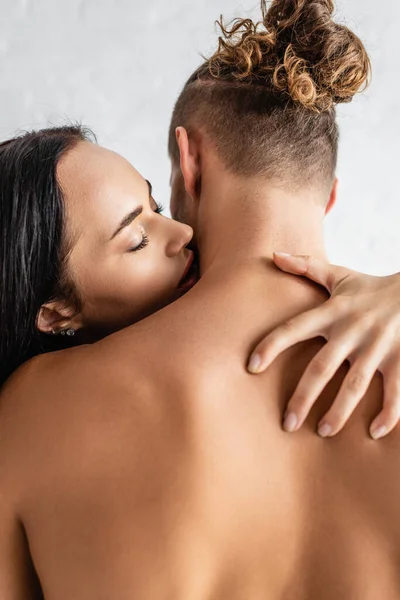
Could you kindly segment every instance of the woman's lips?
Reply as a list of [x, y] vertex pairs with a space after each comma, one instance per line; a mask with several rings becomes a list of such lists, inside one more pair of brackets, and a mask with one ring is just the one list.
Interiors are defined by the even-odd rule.
[[190, 252], [190, 255], [184, 272], [179, 282], [178, 287], [178, 288], [182, 286], [186, 277], [187, 276], [194, 259], [194, 254], [191, 250]]
[[197, 268], [194, 262], [195, 255], [191, 250], [191, 255], [190, 256], [183, 275], [178, 285], [178, 290], [187, 290], [191, 288], [197, 281], [198, 277]]

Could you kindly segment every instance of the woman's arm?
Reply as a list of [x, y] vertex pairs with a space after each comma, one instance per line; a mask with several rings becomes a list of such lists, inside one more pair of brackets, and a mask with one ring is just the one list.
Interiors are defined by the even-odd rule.
[[323, 437], [332, 436], [340, 431], [366, 392], [376, 371], [380, 371], [384, 379], [384, 392], [383, 409], [370, 426], [370, 434], [375, 439], [381, 438], [394, 429], [400, 418], [400, 273], [385, 277], [378, 277], [362, 274], [306, 256], [274, 254], [275, 265], [289, 273], [305, 276], [322, 285], [330, 292], [331, 298], [320, 307], [304, 313], [281, 325], [265, 338], [253, 352], [248, 368], [251, 373], [262, 373], [282, 351], [299, 342], [319, 336], [324, 337], [328, 343], [320, 350], [309, 364], [288, 404], [283, 427], [290, 432], [300, 428], [321, 392], [343, 362], [349, 360], [351, 367], [334, 402], [319, 424], [318, 431]]

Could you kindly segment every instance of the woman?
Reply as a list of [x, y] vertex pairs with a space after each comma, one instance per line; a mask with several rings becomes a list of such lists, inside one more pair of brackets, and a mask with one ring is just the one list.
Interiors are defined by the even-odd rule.
[[[1, 384], [23, 362], [40, 353], [98, 340], [110, 333], [134, 323], [177, 299], [197, 282], [197, 267], [193, 252], [187, 248], [194, 232], [190, 226], [162, 217], [162, 209], [152, 197], [151, 187], [129, 163], [123, 162], [118, 180], [118, 196], [111, 196], [107, 189], [99, 190], [96, 203], [90, 202], [84, 190], [63, 186], [63, 171], [67, 160], [74, 160], [73, 149], [79, 144], [90, 144], [92, 139], [90, 132], [78, 126], [56, 128], [28, 133], [0, 145], [2, 251], [0, 259], [3, 278], [0, 299], [1, 314], [0, 365]], [[344, 360], [356, 357], [356, 347], [363, 349], [370, 329], [357, 339], [358, 346], [350, 348], [339, 339], [323, 348], [325, 355], [334, 351], [335, 359], [329, 359], [329, 369], [314, 383], [305, 376], [289, 406], [290, 412], [296, 411], [300, 426], [321, 388]], [[291, 343], [317, 335], [325, 335], [338, 316], [336, 303], [333, 311], [328, 304], [315, 312], [316, 323], [326, 313], [325, 328], [307, 329], [290, 338], [282, 336], [282, 328], [270, 336], [256, 351], [251, 366], [253, 373], [263, 370], [277, 353]], [[384, 357], [396, 355], [399, 343], [393, 336], [375, 349], [373, 361], [369, 361], [363, 381], [365, 387]], [[385, 409], [373, 425], [390, 431], [397, 423], [399, 403], [396, 394], [385, 401]], [[333, 423], [333, 434], [338, 431], [362, 395], [361, 386], [351, 398], [337, 399], [341, 403], [340, 422]], [[99, 170], [106, 172], [113, 155], [94, 145], [91, 155]], [[370, 312], [380, 305], [387, 279], [384, 277], [383, 291], [377, 290], [368, 308]], [[387, 361], [387, 381], [394, 381], [395, 361]], [[288, 270], [288, 258], [277, 258], [277, 264]], [[397, 295], [400, 291], [398, 276], [391, 278]], [[392, 311], [389, 322], [394, 323], [399, 317]], [[305, 402], [304, 390], [311, 389]], [[346, 307], [341, 307], [341, 314], [346, 315]], [[379, 313], [371, 323], [379, 322]], [[365, 287], [369, 286], [369, 279], [365, 277]], [[312, 363], [319, 365], [318, 358]]]
[[[71, 345], [93, 342], [141, 319], [182, 296], [195, 281], [193, 268], [188, 271], [195, 254], [186, 248], [193, 235], [191, 227], [161, 216], [162, 209], [152, 197], [151, 186], [126, 160], [90, 142], [91, 134], [78, 125], [27, 133], [0, 146], [0, 171], [2, 244], [1, 265], [3, 277], [0, 299], [1, 313], [0, 365], [2, 383], [24, 360], [46, 351], [61, 349]], [[66, 184], [65, 171], [76, 161], [81, 172], [92, 161], [99, 172], [106, 174], [110, 165], [115, 165], [113, 180], [104, 176], [101, 187], [93, 192], [93, 181], [88, 177], [83, 180], [88, 187]], [[91, 149], [82, 158], [78, 148]]]

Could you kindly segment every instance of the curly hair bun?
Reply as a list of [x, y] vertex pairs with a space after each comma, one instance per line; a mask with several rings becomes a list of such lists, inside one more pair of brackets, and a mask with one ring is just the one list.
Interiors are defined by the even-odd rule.
[[296, 103], [317, 112], [327, 111], [339, 103], [350, 102], [354, 95], [368, 86], [371, 67], [369, 57], [360, 39], [345, 26], [336, 23], [331, 19], [334, 9], [333, 0], [273, 0], [267, 9], [266, 0], [261, 0], [261, 7], [263, 18], [261, 23], [255, 23], [250, 19], [235, 19], [229, 27], [225, 27], [222, 20], [218, 21], [222, 34], [219, 38], [219, 48], [208, 61], [209, 72], [213, 78], [225, 80], [266, 85], [270, 90], [289, 96]]

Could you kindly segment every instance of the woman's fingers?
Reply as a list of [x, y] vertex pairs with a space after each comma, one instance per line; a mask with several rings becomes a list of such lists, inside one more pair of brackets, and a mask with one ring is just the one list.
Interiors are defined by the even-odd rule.
[[314, 281], [322, 285], [332, 294], [336, 286], [337, 286], [352, 272], [344, 267], [332, 265], [326, 261], [306, 255], [291, 255], [283, 253], [274, 253], [274, 263], [282, 270], [289, 273], [305, 276]]
[[363, 349], [350, 368], [331, 407], [321, 420], [318, 426], [318, 432], [323, 437], [330, 437], [336, 435], [344, 426], [366, 393], [375, 374], [379, 368], [382, 358], [383, 350], [387, 344], [387, 340], [384, 336], [379, 339], [367, 349]]
[[384, 375], [384, 408], [371, 424], [370, 431], [372, 438], [379, 439], [394, 429], [400, 419], [400, 273], [382, 278], [358, 273], [309, 256], [274, 253], [275, 265], [285, 272], [306, 277], [323, 286], [330, 292], [331, 298], [324, 305], [290, 319], [267, 336], [253, 352], [248, 368], [251, 373], [262, 373], [280, 353], [297, 343], [319, 336], [327, 340], [326, 346], [314, 357], [299, 383], [293, 396], [288, 404], [284, 426], [289, 431], [295, 431], [301, 427], [311, 408], [328, 382], [347, 358], [353, 363], [332, 405], [319, 424], [319, 432], [323, 437], [332, 436], [340, 431], [366, 393], [373, 377], [378, 370]]
[[400, 419], [400, 356], [396, 356], [385, 368], [381, 370], [384, 377], [384, 396], [383, 409], [373, 421], [370, 428], [370, 434], [373, 439], [379, 439], [385, 436], [395, 428]]
[[297, 431], [302, 425], [306, 419], [312, 407], [329, 381], [330, 381], [336, 372], [346, 359], [357, 342], [357, 340], [352, 340], [350, 335], [346, 343], [336, 344], [328, 343], [320, 350], [310, 362], [300, 380], [292, 397], [288, 403], [284, 419], [283, 427], [286, 431], [291, 432]]
[[300, 342], [320, 336], [324, 336], [326, 326], [332, 322], [332, 309], [327, 302], [321, 306], [296, 316], [280, 325], [260, 342], [251, 355], [248, 365], [249, 372], [256, 374], [265, 371], [278, 355], [288, 348]]

